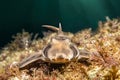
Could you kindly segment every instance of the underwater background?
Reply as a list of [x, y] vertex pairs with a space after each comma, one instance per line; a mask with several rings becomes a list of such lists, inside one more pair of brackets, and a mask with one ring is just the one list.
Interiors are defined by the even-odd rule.
[[43, 29], [42, 30], [41, 25], [46, 24], [57, 26], [58, 26], [58, 23], [61, 22], [63, 27], [63, 31], [69, 32], [73, 32], [74, 33], [83, 29], [90, 27], [94, 30], [97, 28], [98, 22], [99, 21], [104, 21], [106, 16], [108, 16], [111, 18], [119, 18], [120, 14], [120, 8], [119, 10], [120, 0], [1, 0], [0, 3], [0, 47], [4, 46], [6, 44], [11, 41], [12, 37], [11, 36], [16, 34], [17, 33], [22, 31], [22, 29], [25, 29], [25, 31], [36, 33], [39, 33], [41, 37]]

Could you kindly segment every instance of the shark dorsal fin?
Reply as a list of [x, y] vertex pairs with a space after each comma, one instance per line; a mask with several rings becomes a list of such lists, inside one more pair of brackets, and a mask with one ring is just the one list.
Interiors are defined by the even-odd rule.
[[63, 34], [61, 23], [59, 23], [59, 27], [58, 34]]
[[54, 31], [57, 31], [59, 35], [63, 34], [61, 23], [59, 23], [59, 28], [55, 27], [56, 26], [47, 25], [43, 25], [41, 26], [49, 29], [50, 29]]

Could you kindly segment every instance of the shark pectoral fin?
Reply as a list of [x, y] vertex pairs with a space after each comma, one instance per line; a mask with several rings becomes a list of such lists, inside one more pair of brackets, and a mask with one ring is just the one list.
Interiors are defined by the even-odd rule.
[[31, 63], [32, 63], [38, 60], [42, 59], [42, 55], [40, 53], [37, 53], [33, 54], [26, 58], [21, 61], [18, 65], [19, 68], [22, 68], [30, 64]]
[[90, 52], [85, 50], [81, 50], [80, 53], [79, 57], [78, 55], [78, 60], [83, 61], [88, 60], [90, 57], [91, 52], [90, 54]]

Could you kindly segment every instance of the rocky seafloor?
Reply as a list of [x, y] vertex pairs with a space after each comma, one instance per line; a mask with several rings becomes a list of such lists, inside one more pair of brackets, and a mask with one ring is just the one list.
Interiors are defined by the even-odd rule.
[[13, 36], [14, 40], [9, 43], [4, 47], [0, 50], [0, 80], [120, 80], [120, 23], [119, 19], [112, 19], [112, 20], [107, 17], [105, 22], [100, 21], [98, 24], [98, 28], [97, 31], [93, 32], [92, 33], [91, 28], [89, 29], [85, 29], [74, 34], [69, 32], [64, 32], [65, 35], [69, 36], [74, 44], [76, 44], [79, 50], [85, 50], [89, 51], [90, 56], [88, 60], [86, 61], [80, 61], [82, 62], [76, 61], [77, 62], [72, 61], [68, 63], [64, 64], [53, 64], [40, 61], [37, 61], [31, 64], [24, 68], [20, 69], [15, 65], [15, 64], [19, 63], [22, 59], [30, 55], [30, 54], [34, 54], [37, 51], [42, 50], [42, 48], [50, 41], [48, 41], [50, 37], [56, 35], [56, 33], [55, 32], [48, 34], [42, 38], [37, 38], [37, 34], [35, 35], [32, 34], [23, 30], [24, 31]]

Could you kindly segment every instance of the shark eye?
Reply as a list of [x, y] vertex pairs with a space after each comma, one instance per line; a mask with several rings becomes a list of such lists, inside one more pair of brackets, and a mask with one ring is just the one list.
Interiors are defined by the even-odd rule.
[[73, 45], [70, 45], [70, 47], [74, 54], [74, 57], [77, 57], [79, 52], [78, 53], [78, 49]]
[[43, 52], [46, 58], [47, 56], [48, 58], [48, 51], [51, 47], [51, 44], [49, 44], [44, 48]]
[[69, 39], [67, 37], [63, 36], [59, 36], [55, 37], [55, 39], [60, 40], [64, 40]]

